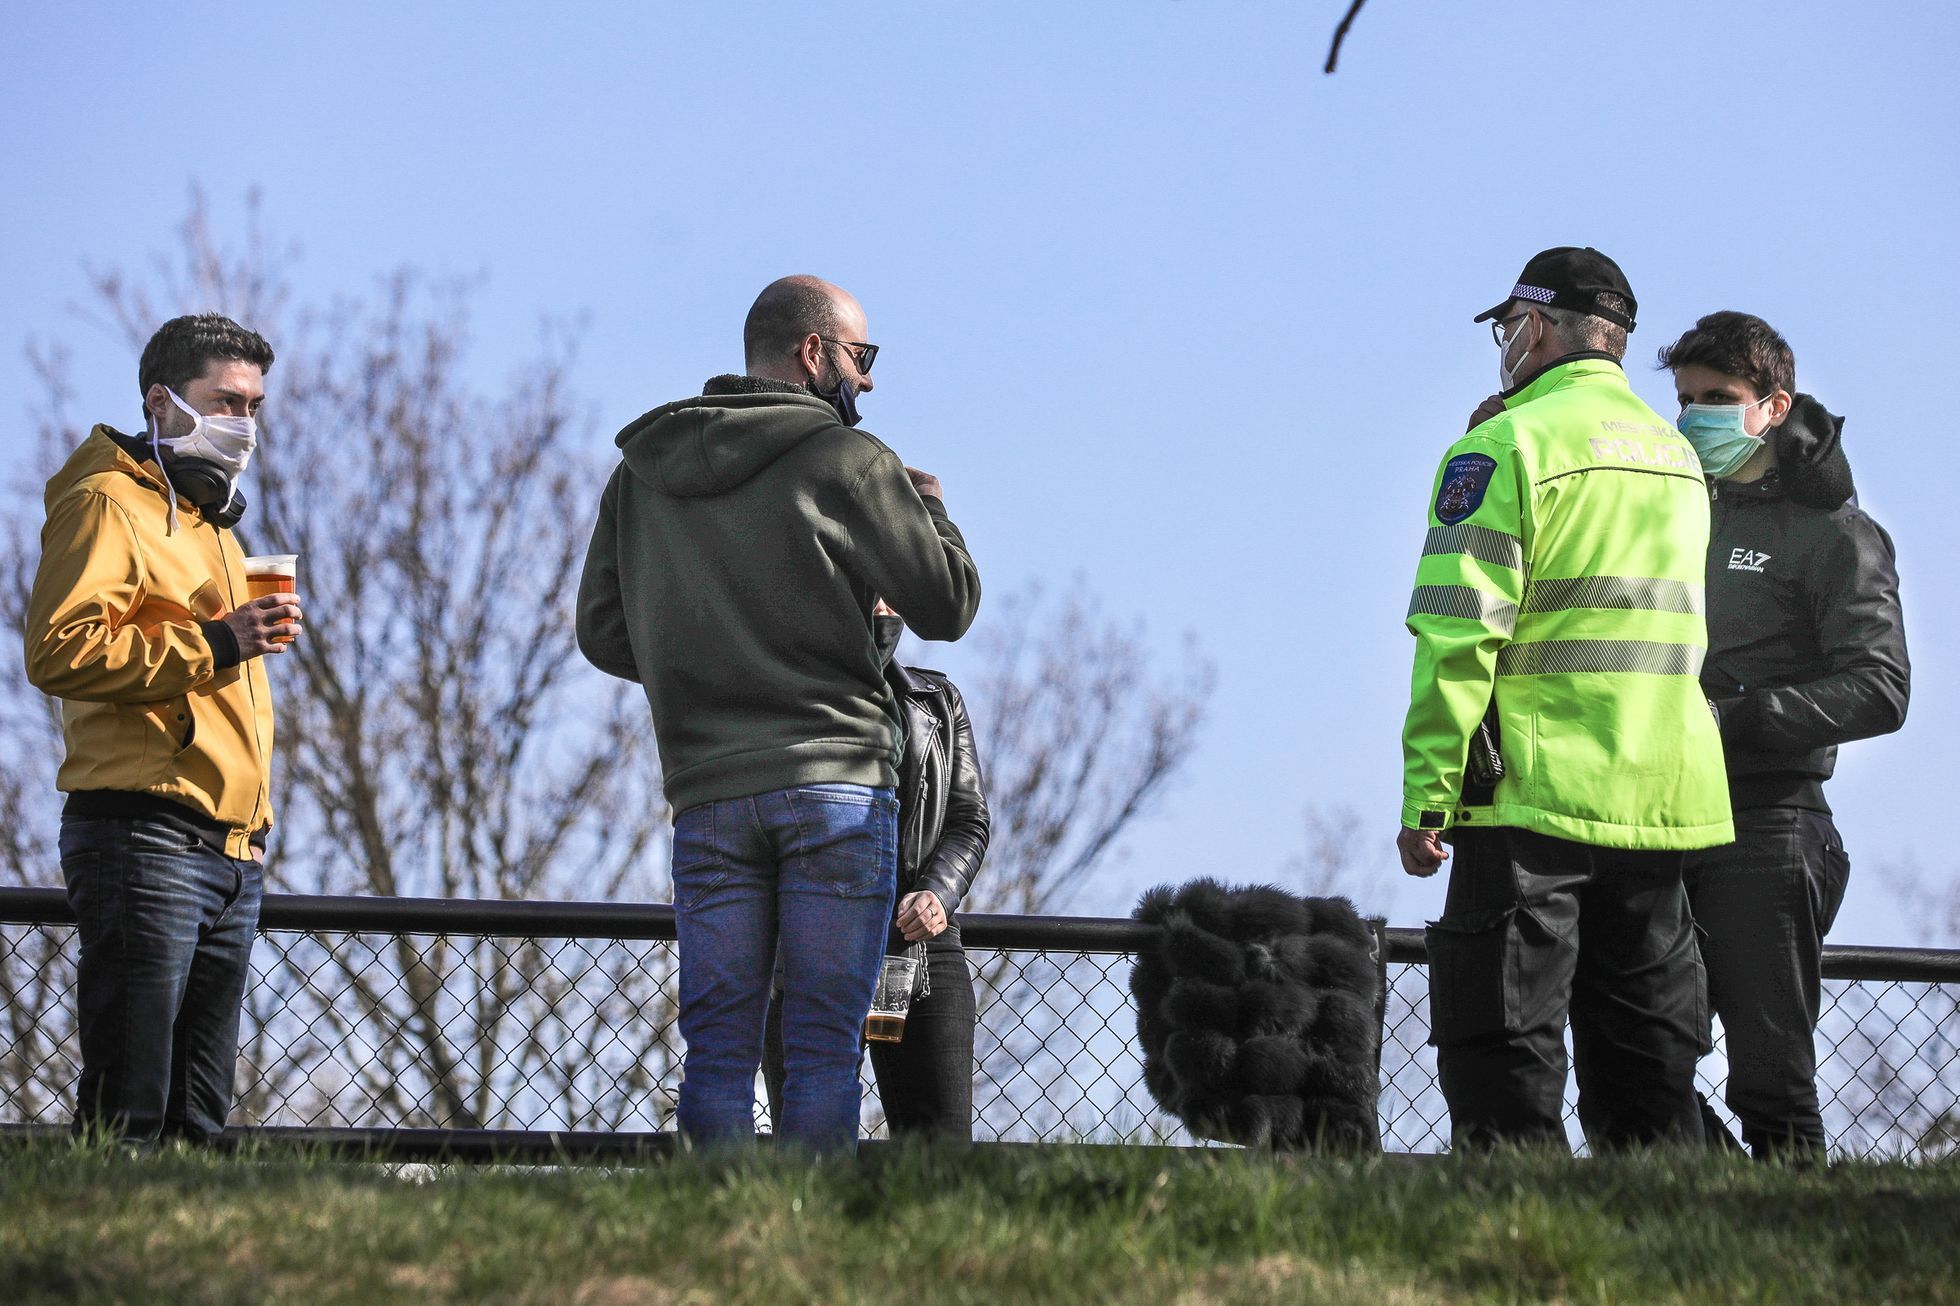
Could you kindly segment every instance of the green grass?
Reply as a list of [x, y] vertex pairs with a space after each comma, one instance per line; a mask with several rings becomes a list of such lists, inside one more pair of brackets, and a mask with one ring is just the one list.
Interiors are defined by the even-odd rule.
[[240, 1158], [171, 1151], [143, 1159], [50, 1143], [0, 1152], [0, 1296], [9, 1301], [398, 1301], [476, 1299], [547, 1302], [1130, 1302], [1731, 1301], [1960, 1301], [1960, 1167], [1858, 1164], [1810, 1174], [1715, 1157], [1646, 1157], [1584, 1162], [1541, 1155], [1355, 1163], [1086, 1147], [927, 1155], [889, 1152], [880, 1162], [810, 1166], [771, 1156], [718, 1165], [687, 1159], [627, 1169], [451, 1169], [416, 1179], [383, 1167], [271, 1151]]

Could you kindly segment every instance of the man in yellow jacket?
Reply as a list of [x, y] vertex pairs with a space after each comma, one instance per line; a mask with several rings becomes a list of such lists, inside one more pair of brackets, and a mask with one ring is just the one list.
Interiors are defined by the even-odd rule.
[[208, 1141], [222, 1130], [232, 1097], [240, 1013], [262, 892], [260, 862], [272, 815], [268, 784], [274, 720], [262, 656], [283, 652], [299, 629], [300, 605], [292, 593], [249, 599], [243, 557], [231, 531], [245, 509], [237, 484], [256, 444], [256, 417], [274, 352], [259, 335], [219, 315], [173, 318], [154, 334], [138, 363], [146, 431], [135, 437], [98, 424], [47, 486], [43, 546], [24, 629], [26, 675], [36, 687], [60, 700], [66, 753], [56, 783], [66, 793], [59, 852], [80, 945], [77, 990], [82, 1061], [74, 1125], [143, 1145], [163, 1137]]

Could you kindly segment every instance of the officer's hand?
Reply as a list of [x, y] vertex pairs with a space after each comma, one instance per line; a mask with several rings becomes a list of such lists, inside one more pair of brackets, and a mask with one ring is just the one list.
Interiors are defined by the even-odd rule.
[[947, 928], [948, 922], [944, 907], [936, 894], [930, 890], [922, 890], [908, 895], [900, 900], [896, 923], [903, 937], [909, 942], [917, 942], [939, 935]]
[[921, 496], [931, 496], [944, 501], [945, 496], [939, 479], [932, 474], [908, 466], [905, 469], [915, 488]]
[[283, 653], [300, 632], [302, 617], [299, 595], [286, 593], [252, 600], [220, 618], [236, 637], [241, 662], [264, 655]]
[[1448, 856], [1439, 832], [1431, 830], [1419, 830], [1403, 827], [1398, 830], [1396, 845], [1405, 874], [1425, 879], [1434, 874]]
[[1486, 421], [1506, 411], [1504, 402], [1499, 395], [1491, 395], [1482, 402], [1471, 415], [1466, 431], [1474, 428]]

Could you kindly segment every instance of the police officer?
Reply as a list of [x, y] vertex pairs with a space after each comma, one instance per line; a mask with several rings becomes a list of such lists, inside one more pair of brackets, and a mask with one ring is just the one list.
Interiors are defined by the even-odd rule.
[[[1679, 424], [1716, 486], [1707, 570], [1710, 645], [1701, 683], [1720, 714], [1737, 840], [1689, 859], [1686, 879], [1696, 920], [1703, 929], [1711, 1004], [1725, 1027], [1729, 1065], [1726, 1096], [1753, 1154], [1817, 1156], [1826, 1143], [1816, 1091], [1813, 1035], [1818, 1016], [1822, 944], [1845, 892], [1849, 864], [1822, 789], [1834, 770], [1837, 744], [1898, 730], [1906, 715], [1910, 678], [1892, 541], [1858, 506], [1841, 439], [1843, 421], [1796, 387], [1793, 351], [1769, 323], [1748, 314], [1721, 311], [1704, 317], [1659, 356], [1673, 375], [1682, 409]], [[1709, 1113], [1712, 1137], [1734, 1145], [1723, 1126]]]
[[1706, 1037], [1704, 988], [1681, 874], [1685, 851], [1729, 842], [1732, 830], [1717, 727], [1696, 679], [1704, 657], [1703, 564], [1709, 529], [1708, 495], [1693, 449], [1631, 391], [1620, 364], [1637, 305], [1621, 270], [1597, 249], [1556, 247], [1531, 258], [1509, 296], [1485, 313], [1500, 352], [1501, 412], [1482, 421], [1448, 451], [1436, 480], [1407, 625], [1417, 640], [1411, 702], [1404, 731], [1405, 789], [1398, 849], [1407, 874], [1432, 875], [1455, 848], [1444, 915], [1429, 927], [1432, 1035], [1457, 1146], [1563, 1140], [1564, 1026], [1570, 1017], [1584, 1129], [1594, 1148], [1695, 1140], [1701, 1131], [1691, 1078]]

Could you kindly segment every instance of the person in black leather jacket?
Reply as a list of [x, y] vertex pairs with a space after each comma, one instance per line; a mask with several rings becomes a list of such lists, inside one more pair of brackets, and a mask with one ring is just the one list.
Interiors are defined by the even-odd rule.
[[[956, 914], [982, 864], [990, 838], [990, 820], [981, 770], [964, 701], [957, 687], [940, 672], [900, 665], [894, 657], [903, 628], [901, 618], [881, 601], [872, 615], [878, 648], [903, 716], [905, 746], [898, 770], [899, 824], [899, 889], [886, 952], [922, 951], [925, 960], [900, 1043], [870, 1043], [873, 1072], [892, 1137], [971, 1140], [976, 1001]], [[780, 1001], [772, 1000], [768, 1016], [764, 1071], [773, 1119], [783, 1078]]]
[[[1703, 929], [1710, 1002], [1725, 1030], [1729, 1068], [1726, 1098], [1754, 1155], [1821, 1155], [1826, 1143], [1816, 1091], [1813, 1036], [1819, 1010], [1821, 945], [1843, 898], [1850, 865], [1823, 792], [1841, 743], [1898, 730], [1906, 716], [1910, 679], [1893, 545], [1883, 528], [1859, 508], [1841, 442], [1843, 421], [1796, 387], [1794, 357], [1784, 338], [1756, 316], [1724, 311], [1704, 317], [1659, 357], [1672, 372], [1683, 409], [1680, 427], [1702, 456], [1714, 494], [1706, 593], [1709, 644], [1701, 682], [1721, 725], [1737, 835], [1735, 844], [1690, 856], [1685, 877], [1697, 923]], [[1733, 1147], [1733, 1139], [1703, 1103], [1711, 1140]]]

